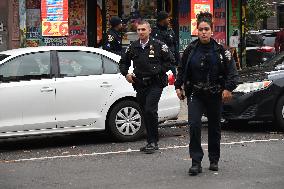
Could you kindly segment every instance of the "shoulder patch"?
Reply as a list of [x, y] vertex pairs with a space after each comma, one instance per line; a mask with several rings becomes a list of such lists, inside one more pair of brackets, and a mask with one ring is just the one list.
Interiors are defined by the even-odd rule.
[[164, 45], [162, 45], [161, 49], [162, 47], [162, 51], [167, 52], [168, 52], [168, 47], [165, 43]]
[[230, 61], [231, 59], [231, 52], [228, 50], [226, 50], [225, 53], [226, 58]]
[[111, 42], [115, 39], [114, 38], [112, 35], [108, 35], [108, 41]]

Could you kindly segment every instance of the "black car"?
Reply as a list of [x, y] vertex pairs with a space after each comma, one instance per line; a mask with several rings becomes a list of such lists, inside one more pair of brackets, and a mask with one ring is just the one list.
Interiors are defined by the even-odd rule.
[[265, 42], [264, 37], [262, 34], [258, 33], [248, 33], [246, 37], [246, 62], [248, 67], [251, 67], [257, 65], [263, 64], [275, 56], [275, 48], [272, 46], [265, 45], [264, 40]]
[[283, 65], [284, 57], [284, 53], [281, 53], [269, 61], [264, 65], [259, 66], [247, 69], [240, 72], [240, 80], [241, 82], [238, 86], [233, 92], [233, 97], [232, 101], [224, 104], [223, 109], [223, 118], [230, 123], [236, 122], [261, 121], [275, 121], [280, 128], [284, 130], [284, 63]]

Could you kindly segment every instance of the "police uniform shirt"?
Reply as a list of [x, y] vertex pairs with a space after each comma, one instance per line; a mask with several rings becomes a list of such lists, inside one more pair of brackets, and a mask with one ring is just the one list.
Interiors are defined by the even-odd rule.
[[213, 78], [212, 77], [212, 72], [216, 72], [214, 68], [217, 63], [216, 53], [213, 52], [213, 43], [212, 41], [208, 44], [200, 44], [195, 51], [192, 57], [191, 58], [188, 72], [191, 77], [192, 82], [194, 83], [201, 82], [205, 83], [210, 82], [215, 82]]
[[149, 41], [149, 39], [145, 42], [147, 43], [143, 43], [140, 39], [140, 42], [142, 49], [146, 49], [145, 48]]
[[172, 54], [171, 56], [167, 46], [163, 43], [159, 41], [150, 38], [148, 42], [144, 44], [139, 40], [134, 41], [126, 50], [126, 53], [122, 55], [120, 62], [120, 70], [122, 75], [126, 75], [131, 64], [131, 60], [133, 61], [134, 73], [137, 77], [141, 77], [152, 76], [161, 74], [165, 74], [170, 68]]
[[152, 37], [161, 41], [165, 43], [173, 54], [175, 58], [175, 62], [173, 63], [177, 66], [180, 61], [180, 56], [179, 52], [177, 39], [175, 38], [175, 34], [173, 30], [172, 29], [167, 27], [161, 26], [158, 23], [153, 29], [151, 33], [151, 35]]
[[119, 32], [111, 28], [108, 32], [106, 41], [105, 50], [112, 52], [116, 54], [121, 55], [122, 47], [122, 40]]

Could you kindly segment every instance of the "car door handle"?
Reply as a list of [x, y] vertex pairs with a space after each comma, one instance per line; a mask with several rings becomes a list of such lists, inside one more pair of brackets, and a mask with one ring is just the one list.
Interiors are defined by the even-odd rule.
[[112, 85], [107, 82], [103, 82], [100, 86], [101, 87], [111, 87]]
[[54, 89], [50, 87], [44, 87], [39, 91], [44, 92], [52, 92]]

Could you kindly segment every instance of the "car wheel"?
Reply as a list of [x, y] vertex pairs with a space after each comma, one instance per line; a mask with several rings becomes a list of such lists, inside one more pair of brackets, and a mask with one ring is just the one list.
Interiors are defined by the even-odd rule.
[[144, 123], [141, 109], [137, 103], [133, 101], [125, 100], [127, 101], [122, 101], [116, 104], [112, 109], [109, 115], [108, 123], [109, 129], [111, 133], [115, 138], [116, 139], [120, 141], [133, 141], [138, 139], [142, 137], [144, 133]]
[[277, 103], [275, 111], [275, 115], [277, 124], [280, 129], [284, 130], [284, 96], [283, 96], [281, 97], [280, 97]]

